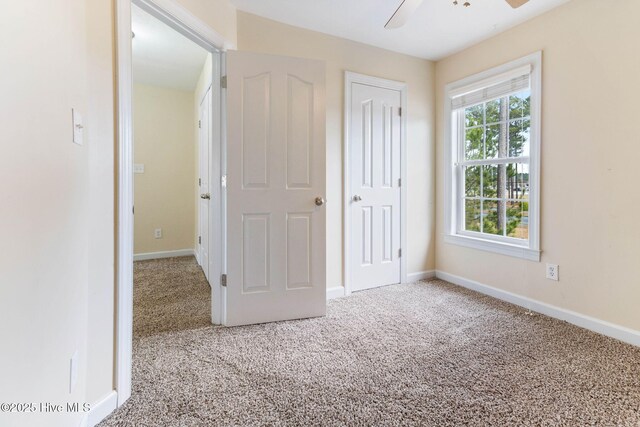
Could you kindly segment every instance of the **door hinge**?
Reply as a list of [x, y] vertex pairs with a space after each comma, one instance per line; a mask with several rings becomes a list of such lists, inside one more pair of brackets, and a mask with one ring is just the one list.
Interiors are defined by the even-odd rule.
[[398, 253], [398, 257], [402, 257], [402, 249], [399, 249]]
[[201, 244], [201, 236], [198, 236], [198, 243]]
[[198, 181], [198, 186], [201, 186], [201, 178], [199, 178]]
[[227, 274], [222, 274], [221, 277], [221, 286], [226, 287], [227, 285]]
[[221, 87], [225, 89], [227, 88], [227, 77], [226, 75], [221, 77]]
[[401, 187], [402, 185], [402, 180], [400, 177], [398, 180], [398, 187]]
[[401, 118], [402, 114], [402, 107], [399, 107], [399, 115]]
[[199, 120], [198, 123], [198, 127], [201, 128], [201, 120]]

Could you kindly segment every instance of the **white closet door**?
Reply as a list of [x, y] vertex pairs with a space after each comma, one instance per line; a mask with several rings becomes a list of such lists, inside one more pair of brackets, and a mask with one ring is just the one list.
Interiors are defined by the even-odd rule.
[[401, 175], [401, 119], [400, 115], [401, 97], [400, 91], [356, 83], [353, 83], [351, 93], [349, 149], [350, 191], [350, 211], [351, 253], [345, 256], [350, 256], [351, 288], [355, 291], [380, 286], [400, 283], [401, 279], [400, 259], [401, 207], [400, 179]]

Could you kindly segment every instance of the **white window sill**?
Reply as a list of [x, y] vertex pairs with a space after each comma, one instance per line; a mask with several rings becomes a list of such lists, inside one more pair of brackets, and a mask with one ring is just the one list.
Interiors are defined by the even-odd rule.
[[444, 238], [445, 243], [448, 243], [475, 249], [486, 251], [537, 262], [540, 262], [541, 251], [511, 244], [493, 241], [460, 235], [445, 235]]

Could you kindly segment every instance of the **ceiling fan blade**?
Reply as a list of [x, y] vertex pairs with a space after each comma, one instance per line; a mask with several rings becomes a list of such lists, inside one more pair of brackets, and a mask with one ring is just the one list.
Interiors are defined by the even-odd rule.
[[517, 8], [523, 5], [529, 1], [530, 0], [506, 0], [506, 1], [513, 9]]
[[388, 21], [385, 26], [386, 29], [394, 29], [402, 27], [407, 21], [411, 15], [420, 5], [424, 0], [403, 0], [398, 8]]

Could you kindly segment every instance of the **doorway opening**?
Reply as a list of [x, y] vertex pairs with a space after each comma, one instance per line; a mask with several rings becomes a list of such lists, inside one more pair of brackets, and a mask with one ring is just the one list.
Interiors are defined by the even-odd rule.
[[[222, 291], [219, 281], [206, 279], [219, 277], [223, 264], [222, 199], [219, 185], [222, 171], [222, 96], [220, 86], [221, 50], [229, 47], [225, 40], [176, 2], [169, 0], [117, 0], [118, 144], [117, 301], [115, 386], [119, 407], [131, 396], [134, 335], [138, 337], [159, 332], [168, 328], [187, 328], [200, 323], [220, 323], [223, 313]], [[201, 162], [201, 141], [206, 147], [207, 162]], [[203, 218], [203, 201], [207, 200], [208, 218]], [[206, 254], [202, 250], [202, 234], [206, 235]], [[203, 118], [206, 123], [206, 136], [201, 136]], [[134, 288], [134, 269], [137, 283]]]
[[211, 117], [212, 53], [134, 4], [132, 10], [133, 130], [134, 212], [133, 323], [134, 353], [137, 339], [161, 333], [204, 326], [211, 322], [211, 288], [208, 281], [210, 257], [209, 219], [215, 214], [210, 211], [209, 171], [212, 140]]
[[[134, 4], [209, 51], [211, 55], [211, 86], [198, 101], [198, 153], [206, 157], [199, 165], [205, 173], [199, 175], [197, 193], [190, 192], [198, 202], [197, 213], [207, 206], [208, 214], [201, 213], [198, 220], [199, 238], [194, 253], [211, 288], [211, 323], [232, 326], [322, 316], [326, 309], [326, 234], [325, 65], [322, 61], [234, 51], [221, 54], [218, 49], [226, 47], [223, 39], [174, 0], [133, 0]], [[116, 388], [119, 406], [131, 396], [133, 325], [133, 232], [134, 158], [132, 53], [131, 38], [131, 0], [118, 0], [118, 112], [119, 144], [117, 322]], [[161, 207], [167, 211], [168, 202]], [[227, 74], [221, 79], [223, 68]]]

